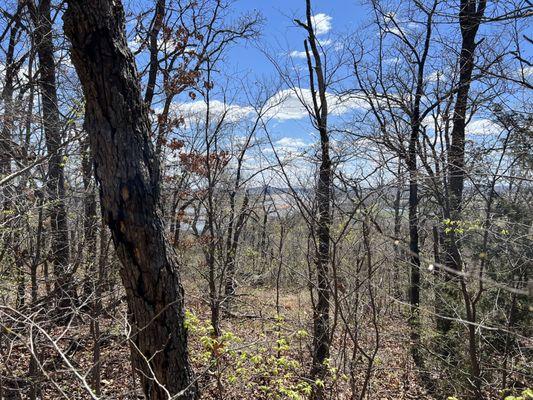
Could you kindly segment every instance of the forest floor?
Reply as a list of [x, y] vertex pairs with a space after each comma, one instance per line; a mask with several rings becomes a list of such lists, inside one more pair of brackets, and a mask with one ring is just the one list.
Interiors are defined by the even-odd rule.
[[[240, 310], [224, 318], [221, 325], [222, 335], [219, 340], [212, 340], [209, 322], [210, 312], [201, 288], [186, 283], [190, 354], [202, 393], [202, 399], [306, 399], [312, 384], [322, 384], [331, 399], [350, 399], [352, 385], [359, 392], [364, 385], [368, 364], [366, 356], [371, 356], [376, 351], [367, 389], [371, 399], [430, 399], [419, 382], [409, 351], [409, 338], [408, 329], [403, 318], [394, 317], [392, 312], [383, 311], [379, 319], [379, 342], [376, 350], [375, 326], [371, 324], [360, 329], [360, 347], [352, 364], [353, 347], [347, 339], [349, 335], [337, 334], [333, 347], [328, 379], [323, 382], [313, 382], [307, 378], [310, 365], [310, 301], [307, 289], [290, 293], [285, 288], [280, 294], [277, 308], [276, 291], [270, 288], [242, 288], [234, 308]], [[90, 382], [90, 370], [93, 363], [93, 342], [89, 316], [83, 316], [68, 327], [57, 327], [46, 329], [48, 337], [36, 328], [32, 331], [38, 343], [44, 371], [38, 381], [43, 399], [91, 399], [83, 384]], [[101, 399], [140, 399], [138, 382], [134, 383], [130, 362], [130, 350], [124, 335], [125, 330], [124, 305], [100, 319], [101, 345]], [[31, 384], [28, 375], [30, 341], [27, 330], [24, 336], [3, 337], [2, 387], [16, 389], [11, 397], [6, 389], [0, 398], [27, 398]], [[72, 365], [68, 367], [56, 349], [61, 349]], [[339, 322], [337, 332], [343, 332]]]

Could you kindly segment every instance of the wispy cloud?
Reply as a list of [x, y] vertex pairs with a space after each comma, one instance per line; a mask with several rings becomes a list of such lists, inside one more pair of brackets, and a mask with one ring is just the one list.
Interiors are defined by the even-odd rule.
[[307, 56], [305, 51], [299, 51], [295, 50], [289, 53], [290, 58], [291, 57], [294, 58], [298, 58], [305, 59]]
[[[306, 59], [307, 55], [305, 51], [294, 50], [289, 53], [289, 57], [293, 58]], [[332, 45], [334, 42], [330, 39], [321, 39], [323, 40], [318, 40], [319, 45], [324, 47]], [[339, 43], [335, 43], [335, 49], [338, 44]]]
[[[294, 88], [281, 90], [268, 99], [265, 105], [265, 117], [278, 121], [298, 120], [308, 118], [309, 112], [313, 106], [311, 91], [305, 88]], [[219, 119], [223, 116], [226, 123], [236, 123], [253, 117], [254, 113], [254, 108], [249, 106], [236, 104], [228, 104], [218, 100], [211, 100], [209, 106], [209, 110], [212, 116]], [[360, 110], [369, 108], [362, 98], [343, 96], [331, 93], [327, 93], [328, 108], [330, 115], [340, 116], [354, 110]], [[172, 111], [184, 119], [186, 126], [190, 126], [205, 120], [207, 105], [205, 101], [201, 100], [188, 102], [176, 103], [172, 106]]]
[[499, 134], [502, 130], [500, 126], [494, 122], [488, 119], [476, 119], [469, 122], [466, 128], [467, 134], [477, 136], [488, 136], [492, 135], [495, 136]]
[[[287, 89], [280, 91], [273, 96], [268, 101], [271, 105], [268, 116], [278, 120], [298, 120], [308, 117], [308, 111], [312, 106], [312, 99], [311, 90], [304, 88], [295, 88], [293, 89]], [[366, 103], [361, 99], [353, 97], [341, 96], [331, 93], [327, 93], [328, 108], [331, 115], [341, 115], [356, 109], [363, 109], [367, 108]]]
[[315, 30], [315, 34], [318, 35], [322, 35], [327, 33], [331, 30], [332, 26], [331, 21], [332, 21], [332, 17], [324, 13], [320, 13], [313, 15], [311, 18], [313, 26]]
[[[227, 104], [219, 100], [211, 100], [209, 104], [209, 113], [217, 118], [224, 118], [227, 123], [237, 122], [245, 119], [253, 113], [253, 108], [248, 106], [243, 106], [235, 104]], [[202, 100], [182, 103], [176, 103], [173, 108], [180, 116], [184, 118], [186, 125], [190, 125], [193, 121], [201, 121], [205, 119], [207, 108], [207, 103]]]
[[304, 149], [307, 145], [302, 139], [291, 137], [283, 137], [274, 143], [275, 147], [280, 151], [290, 153], [295, 153]]

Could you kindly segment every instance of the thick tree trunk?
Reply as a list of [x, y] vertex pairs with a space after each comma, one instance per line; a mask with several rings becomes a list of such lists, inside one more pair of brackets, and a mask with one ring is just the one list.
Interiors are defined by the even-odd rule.
[[71, 57], [81, 82], [86, 101], [85, 126], [89, 136], [94, 162], [96, 178], [100, 188], [100, 198], [103, 217], [111, 231], [117, 254], [121, 262], [120, 274], [126, 291], [130, 313], [133, 364], [139, 373], [145, 395], [152, 400], [166, 399], [179, 393], [183, 399], [197, 398], [197, 391], [188, 359], [187, 332], [184, 323], [183, 293], [178, 272], [178, 266], [171, 248], [164, 239], [162, 223], [158, 213], [158, 166], [149, 137], [150, 125], [147, 109], [142, 101], [134, 60], [125, 40], [124, 11], [120, 1], [102, 0], [69, 0], [64, 17], [65, 31], [72, 44]]
[[41, 94], [43, 123], [47, 149], [49, 156], [48, 163], [47, 190], [49, 205], [49, 212], [51, 223], [52, 259], [55, 282], [54, 289], [58, 298], [58, 310], [63, 312], [76, 302], [77, 296], [71, 272], [69, 268], [69, 240], [66, 208], [64, 202], [65, 195], [63, 159], [61, 148], [61, 141], [60, 118], [57, 95], [56, 75], [51, 14], [51, 0], [41, 0], [37, 7], [32, 0], [27, 3], [35, 28], [35, 43], [39, 64], [39, 86]]

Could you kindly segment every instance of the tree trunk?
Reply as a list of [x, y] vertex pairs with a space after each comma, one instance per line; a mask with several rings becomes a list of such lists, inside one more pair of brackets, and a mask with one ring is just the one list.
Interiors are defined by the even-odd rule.
[[[330, 219], [331, 177], [331, 163], [329, 157], [329, 141], [326, 133], [325, 135], [321, 133], [322, 151], [322, 160], [319, 172], [319, 179], [317, 188], [318, 216], [316, 235], [318, 241], [316, 258], [317, 280], [317, 301], [315, 313], [314, 330], [315, 344], [314, 348], [313, 367], [315, 371], [319, 371], [325, 370], [324, 362], [329, 356], [330, 329], [329, 324], [329, 311], [330, 285], [329, 278]], [[320, 371], [319, 376], [324, 375]]]
[[155, 90], [157, 75], [159, 68], [159, 61], [158, 57], [160, 45], [158, 43], [159, 34], [163, 25], [163, 20], [165, 15], [166, 5], [166, 0], [157, 0], [152, 25], [149, 35], [149, 45], [150, 57], [148, 79], [144, 100], [149, 107], [152, 102]]
[[65, 195], [63, 157], [61, 149], [61, 141], [60, 118], [57, 95], [56, 74], [51, 14], [51, 0], [41, 0], [37, 7], [32, 0], [28, 2], [28, 6], [32, 20], [35, 26], [35, 42], [39, 64], [39, 86], [41, 94], [43, 123], [47, 149], [49, 157], [48, 162], [47, 188], [51, 225], [51, 246], [53, 267], [55, 282], [54, 288], [58, 301], [58, 310], [64, 312], [76, 301], [77, 297], [72, 275], [69, 269], [69, 243], [67, 217], [67, 213], [64, 201]]
[[[331, 198], [332, 166], [330, 155], [328, 124], [327, 84], [324, 69], [315, 34], [311, 9], [311, 0], [306, 0], [306, 24], [296, 21], [301, 26], [307, 30], [308, 36], [304, 43], [306, 52], [308, 69], [313, 105], [313, 118], [320, 137], [320, 158], [319, 173], [316, 192], [318, 214], [316, 218], [316, 225], [314, 234], [316, 251], [315, 260], [317, 279], [317, 300], [313, 311], [314, 333], [312, 376], [319, 379], [324, 379], [327, 368], [325, 364], [330, 355], [330, 300], [331, 290], [329, 273], [330, 255]], [[320, 400], [324, 397], [322, 386], [318, 385], [312, 397]]]
[[183, 399], [197, 398], [197, 390], [188, 358], [187, 333], [184, 323], [184, 300], [175, 255], [164, 239], [162, 222], [158, 214], [158, 164], [149, 138], [150, 126], [147, 109], [142, 100], [134, 60], [125, 38], [125, 17], [121, 2], [108, 0], [69, 0], [64, 17], [65, 31], [72, 44], [71, 57], [81, 82], [86, 101], [85, 126], [88, 133], [94, 162], [96, 178], [100, 188], [100, 196], [103, 218], [111, 231], [117, 254], [121, 262], [120, 274], [125, 287], [130, 312], [133, 367], [138, 370], [144, 393], [151, 400], [167, 399], [180, 393]]
[[[1, 95], [4, 110], [2, 124], [2, 128], [0, 131], [0, 175], [4, 176], [11, 174], [12, 145], [12, 133], [14, 117], [13, 99], [14, 85], [14, 79], [18, 69], [15, 63], [14, 56], [17, 39], [17, 34], [20, 24], [20, 10], [18, 10], [13, 18], [13, 26], [10, 32], [8, 46], [6, 54], [4, 78], [4, 86], [2, 90]], [[11, 206], [10, 203], [10, 195], [8, 191], [8, 186], [2, 189], [3, 198], [2, 203], [3, 210], [9, 210]]]
[[[476, 47], [476, 35], [486, 8], [486, 0], [461, 0], [459, 18], [462, 40], [459, 64], [459, 80], [453, 119], [453, 126], [451, 136], [451, 144], [448, 155], [448, 209], [444, 211], [446, 216], [451, 222], [450, 229], [446, 235], [444, 243], [445, 247], [446, 285], [444, 291], [441, 296], [443, 308], [440, 313], [446, 318], [437, 318], [437, 329], [442, 336], [440, 345], [443, 356], [451, 356], [453, 363], [459, 363], [459, 357], [456, 353], [456, 345], [450, 342], [449, 333], [452, 325], [451, 320], [454, 316], [454, 306], [459, 300], [462, 293], [468, 320], [473, 322], [475, 318], [475, 311], [463, 277], [452, 272], [463, 269], [460, 246], [454, 227], [456, 223], [462, 220], [464, 180], [466, 176], [465, 165], [465, 132], [467, 118], [468, 100], [474, 66], [474, 55]], [[482, 400], [480, 369], [477, 357], [477, 341], [474, 325], [469, 325], [468, 333], [471, 376], [470, 384], [474, 398]]]
[[[418, 336], [418, 311], [420, 299], [420, 265], [418, 205], [419, 200], [418, 195], [418, 178], [416, 145], [418, 140], [419, 124], [415, 122], [412, 131], [409, 147], [409, 155], [407, 160], [409, 175], [409, 245], [410, 257], [409, 255], [410, 269], [409, 300], [411, 308], [410, 319], [413, 328], [411, 333], [412, 339], [416, 339], [413, 336]], [[418, 349], [413, 348], [413, 355], [417, 353]], [[418, 361], [415, 356], [415, 362], [418, 366]], [[418, 342], [418, 339], [414, 341]]]
[[[460, 75], [453, 118], [453, 125], [451, 137], [451, 144], [448, 156], [448, 210], [444, 213], [453, 223], [461, 220], [465, 173], [464, 164], [466, 118], [469, 93], [474, 65], [474, 54], [476, 46], [475, 39], [486, 5], [486, 0], [470, 0], [461, 0], [459, 18], [462, 37], [462, 44], [459, 63], [459, 71]], [[462, 263], [459, 246], [453, 226], [445, 238], [445, 266], [449, 269], [458, 271], [462, 270]], [[448, 319], [439, 321], [438, 328], [443, 333], [449, 332], [452, 322]], [[452, 317], [451, 310], [444, 310], [446, 316]], [[456, 276], [452, 275], [450, 279], [455, 280]]]

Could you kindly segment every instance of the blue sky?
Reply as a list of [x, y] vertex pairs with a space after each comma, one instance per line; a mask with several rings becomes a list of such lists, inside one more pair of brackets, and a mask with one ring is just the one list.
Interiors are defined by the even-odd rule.
[[[224, 56], [225, 64], [219, 67], [227, 77], [217, 80], [220, 86], [229, 84], [232, 92], [239, 94], [244, 81], [252, 93], [255, 89], [254, 82], [279, 81], [279, 75], [271, 61], [267, 58], [263, 51], [267, 52], [282, 63], [287, 61], [292, 52], [298, 53], [303, 51], [304, 30], [294, 24], [294, 17], [305, 21], [305, 0], [235, 0], [230, 7], [230, 17], [236, 19], [240, 16], [248, 14], [260, 14], [263, 22], [260, 27], [261, 35], [257, 40], [239, 42], [228, 49], [228, 53]], [[319, 38], [323, 41], [333, 41], [335, 36], [352, 30], [362, 22], [366, 11], [361, 4], [361, 0], [313, 0], [312, 13], [318, 17], [315, 29], [319, 30]], [[294, 111], [292, 117], [276, 118], [268, 126], [275, 139], [291, 137], [297, 139], [296, 143], [308, 144], [314, 141], [313, 130], [308, 117], [297, 101], [292, 101], [293, 109], [300, 108], [300, 116]], [[229, 102], [246, 108], [246, 99], [238, 95]], [[144, 0], [130, 0], [130, 8], [142, 5]], [[293, 57], [295, 64], [305, 65], [305, 60], [300, 56]], [[307, 82], [303, 81], [301, 87], [308, 88]], [[199, 103], [203, 101], [199, 98], [195, 101]], [[134, 43], [130, 41], [130, 46], [135, 47]], [[191, 101], [185, 96], [184, 101]], [[223, 100], [219, 94], [218, 100]]]
[[[262, 35], [257, 40], [239, 43], [233, 46], [225, 56], [225, 64], [218, 67], [225, 77], [215, 80], [215, 91], [220, 95], [213, 97], [221, 110], [227, 107], [235, 109], [234, 117], [238, 115], [248, 116], [252, 113], [243, 93], [259, 92], [260, 83], [279, 81], [279, 75], [275, 67], [265, 54], [265, 51], [282, 65], [291, 58], [297, 69], [303, 67], [302, 81], [294, 85], [304, 92], [308, 89], [305, 60], [302, 55], [305, 32], [293, 22], [294, 18], [305, 20], [305, 0], [235, 0], [231, 7], [231, 17], [236, 18], [243, 14], [259, 12], [263, 16]], [[342, 43], [342, 38], [354, 35], [351, 45], [361, 38], [375, 42], [378, 36], [376, 25], [369, 30], [363, 29], [374, 17], [369, 5], [363, 5], [363, 0], [313, 0], [312, 14], [316, 16], [315, 30], [321, 43], [328, 47], [329, 60], [337, 43]], [[297, 152], [315, 142], [317, 138], [308, 116], [295, 95], [285, 101], [269, 125], [269, 132], [277, 147]], [[443, 17], [434, 35], [435, 39], [432, 45], [435, 49], [427, 70], [428, 88], [432, 85], [434, 72], [446, 72], [446, 68], [453, 68], [457, 59], [457, 42], [459, 31], [453, 8], [449, 8], [447, 3], [441, 3], [442, 12], [450, 12], [449, 18]], [[328, 101], [331, 114], [329, 121], [330, 128], [348, 122], [352, 128], [357, 127], [368, 131], [369, 124], [353, 124], [354, 113], [346, 111], [354, 110], [362, 112], [369, 107], [361, 107], [360, 103], [348, 101], [339, 105], [345, 112], [334, 112], [332, 105], [339, 103], [339, 97], [329, 91], [331, 97]], [[477, 130], [484, 137], [495, 136], [499, 130], [488, 119], [472, 120], [468, 134], [475, 135]], [[194, 102], [186, 96], [178, 106], [186, 114], [201, 111], [205, 105], [199, 97]], [[398, 14], [398, 22], [404, 26], [405, 32], [422, 32], [423, 20], [401, 20], [402, 16]], [[399, 61], [404, 68], [405, 59], [398, 58], [396, 47], [390, 45], [383, 61], [388, 66]], [[279, 87], [272, 85], [274, 92], [268, 93], [273, 96], [280, 88], [282, 93], [290, 92], [287, 85]], [[388, 5], [387, 14], [403, 4], [392, 0]], [[228, 84], [231, 99], [223, 99], [219, 93], [225, 89]], [[357, 86], [353, 76], [344, 85], [352, 89]], [[491, 31], [494, 27], [484, 26], [480, 33], [480, 37]], [[376, 51], [368, 51], [369, 47], [365, 46], [366, 53], [365, 58], [376, 56]], [[487, 42], [498, 40], [499, 35], [493, 35]], [[509, 38], [504, 35], [501, 39], [503, 44], [508, 43]], [[391, 34], [387, 40], [397, 40]], [[333, 134], [333, 140], [338, 139], [337, 135]], [[433, 124], [428, 121], [429, 130]]]
[[[236, 0], [233, 6], [236, 14], [258, 11], [264, 18], [264, 24], [262, 28], [262, 35], [258, 42], [238, 45], [233, 48], [227, 57], [230, 69], [241, 74], [246, 74], [251, 81], [256, 77], [274, 77], [276, 73], [275, 68], [258, 47], [262, 49], [268, 49], [269, 53], [279, 60], [287, 59], [289, 54], [303, 51], [304, 31], [293, 23], [294, 18], [305, 19], [305, 0]], [[312, 0], [312, 13], [326, 18], [327, 26], [319, 37], [322, 41], [330, 40], [334, 42], [338, 37], [360, 32], [363, 26], [368, 24], [374, 18], [369, 5], [364, 5], [362, 0]], [[313, 141], [312, 128], [307, 118], [275, 120], [271, 128], [278, 137], [292, 137], [307, 143]], [[455, 7], [441, 10], [449, 12], [452, 18], [437, 29], [441, 33], [448, 30], [452, 37], [458, 37], [459, 30], [454, 17]], [[491, 32], [496, 28], [497, 24], [485, 24], [480, 31], [480, 36], [491, 36]], [[493, 13], [500, 14], [504, 11], [493, 7], [487, 11], [488, 16]], [[295, 63], [305, 64], [305, 60], [294, 56]], [[456, 60], [453, 50], [449, 55], [451, 60]], [[393, 9], [401, 3], [388, 3]], [[306, 82], [302, 81], [301, 88], [307, 88]], [[487, 134], [491, 134], [490, 130], [483, 129]], [[527, 57], [529, 52], [525, 48]], [[332, 123], [336, 122], [333, 116]], [[493, 38], [488, 40], [498, 40]]]
[[[267, 58], [262, 50], [267, 51], [281, 62], [292, 52], [303, 52], [304, 31], [293, 23], [294, 18], [305, 20], [305, 0], [236, 0], [233, 6], [236, 15], [250, 13], [259, 12], [264, 19], [261, 38], [252, 43], [242, 43], [233, 47], [227, 57], [229, 69], [238, 74], [247, 75], [250, 80], [275, 78], [277, 74], [273, 65]], [[364, 22], [367, 11], [358, 0], [314, 0], [312, 14], [320, 16], [319, 23], [323, 30], [320, 35], [321, 40], [331, 40], [338, 35], [343, 35], [349, 31], [354, 31], [356, 27]], [[295, 138], [294, 143], [309, 143], [314, 141], [312, 127], [307, 117], [299, 118], [294, 117], [272, 121], [270, 125], [271, 132], [275, 138], [287, 141], [288, 137]], [[294, 57], [296, 63], [304, 63], [305, 60]]]
[[[292, 19], [296, 18], [305, 19], [305, 0], [237, 0], [234, 5], [236, 13], [245, 13], [257, 11], [266, 19], [262, 29], [263, 33], [260, 41], [270, 47], [280, 50], [291, 50], [299, 51], [303, 50], [303, 42], [304, 34], [301, 28], [296, 27]], [[313, 5], [313, 14], [325, 14], [330, 17], [331, 30], [325, 35], [333, 35], [351, 30], [364, 20], [366, 11], [358, 0], [314, 0]], [[233, 51], [231, 57], [236, 66], [260, 74], [273, 73], [273, 67], [267, 62], [261, 51], [248, 44], [247, 46], [236, 46]]]

